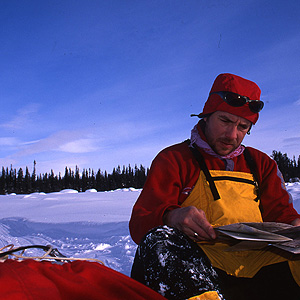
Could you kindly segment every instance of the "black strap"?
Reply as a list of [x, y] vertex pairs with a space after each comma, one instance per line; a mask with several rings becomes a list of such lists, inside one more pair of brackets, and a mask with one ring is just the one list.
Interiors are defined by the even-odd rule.
[[[214, 180], [209, 171], [206, 164], [204, 159], [200, 152], [198, 151], [194, 145], [192, 145], [188, 148], [190, 148], [194, 156], [198, 162], [200, 167], [202, 170], [209, 184], [214, 200], [216, 200], [220, 199], [220, 196], [215, 184]], [[250, 153], [249, 148], [245, 147], [243, 154], [252, 174], [253, 174], [255, 187], [256, 188], [257, 198], [254, 200], [257, 201], [260, 199], [260, 190], [258, 178], [256, 169], [256, 165]], [[185, 141], [189, 144], [190, 144], [190, 140]], [[260, 204], [260, 209], [262, 212], [262, 208]]]
[[215, 183], [208, 169], [203, 157], [199, 151], [193, 145], [189, 147], [197, 161], [198, 161], [199, 165], [205, 176], [207, 181], [208, 181], [214, 200], [216, 200], [220, 199], [220, 196], [215, 184]]
[[[256, 185], [257, 198], [254, 200], [257, 201], [259, 200], [261, 195], [260, 190], [259, 182], [258, 179], [256, 165], [254, 161], [248, 148], [246, 146], [243, 153], [246, 161], [249, 167], [251, 172], [253, 175]], [[260, 208], [261, 210], [263, 209], [261, 208]]]

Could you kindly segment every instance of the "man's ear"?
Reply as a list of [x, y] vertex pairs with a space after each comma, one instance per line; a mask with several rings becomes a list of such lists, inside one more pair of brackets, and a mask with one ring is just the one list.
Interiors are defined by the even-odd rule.
[[250, 135], [253, 123], [252, 125], [252, 122], [248, 131], [247, 130], [247, 135]]

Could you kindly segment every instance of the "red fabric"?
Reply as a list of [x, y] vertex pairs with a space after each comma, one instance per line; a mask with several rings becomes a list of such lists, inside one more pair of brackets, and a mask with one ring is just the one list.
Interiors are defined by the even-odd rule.
[[1, 299], [10, 300], [42, 300], [71, 300], [80, 300], [105, 299], [122, 300], [126, 299], [141, 300], [151, 299], [156, 300], [166, 299], [147, 287], [124, 275], [109, 268], [94, 262], [76, 261], [70, 263], [58, 264], [46, 261], [40, 262], [32, 260], [27, 260], [20, 262], [13, 260], [7, 260], [0, 264], [0, 281]]
[[210, 92], [211, 93], [213, 92], [228, 91], [239, 94], [243, 96], [247, 96], [249, 99], [256, 100], [260, 100], [260, 97], [261, 91], [257, 84], [252, 81], [246, 79], [239, 76], [227, 73], [222, 74], [218, 75], [214, 82]]
[[[260, 88], [254, 82], [232, 74], [225, 73], [218, 75], [214, 82], [212, 87], [210, 93], [215, 92], [225, 91], [229, 91], [240, 95], [245, 96], [252, 100], [260, 100], [260, 96], [261, 92]], [[249, 109], [248, 104], [241, 107], [235, 107], [231, 106], [222, 100], [221, 96], [214, 94], [209, 96], [209, 97], [205, 104], [203, 111], [199, 116], [200, 118], [204, 115], [210, 114], [217, 111], [224, 111], [244, 118], [248, 120], [254, 124], [257, 122], [259, 115], [258, 113], [254, 113]]]
[[[185, 200], [195, 184], [199, 176], [200, 170], [198, 162], [196, 161], [186, 143], [181, 143], [167, 148], [160, 152], [154, 160], [150, 169], [148, 177], [143, 189], [133, 209], [129, 225], [132, 238], [138, 244], [142, 238], [150, 229], [163, 224], [162, 218], [165, 211], [180, 207], [180, 204]], [[261, 202], [263, 210], [262, 216], [264, 221], [274, 221], [286, 223], [290, 223], [295, 219], [300, 217], [289, 201], [289, 195], [284, 186], [279, 175], [276, 162], [263, 153], [253, 148], [248, 148], [258, 168], [258, 177], [261, 187]], [[220, 170], [225, 170], [225, 165], [223, 161], [206, 153], [201, 152], [209, 169]], [[244, 155], [233, 158], [234, 164], [234, 171], [250, 172], [249, 168], [245, 160]]]

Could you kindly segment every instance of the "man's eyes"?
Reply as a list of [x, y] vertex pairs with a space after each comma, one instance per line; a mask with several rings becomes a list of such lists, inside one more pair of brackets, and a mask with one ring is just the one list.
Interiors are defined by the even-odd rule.
[[221, 118], [220, 120], [225, 123], [233, 123], [231, 120], [227, 119], [223, 119]]
[[239, 125], [239, 127], [242, 131], [249, 130], [249, 126], [245, 125]]
[[[241, 129], [240, 130], [244, 131], [249, 130], [249, 126], [245, 124], [246, 125], [242, 124], [240, 124], [237, 126]], [[236, 123], [234, 122], [229, 119], [220, 118], [221, 122], [226, 123]]]

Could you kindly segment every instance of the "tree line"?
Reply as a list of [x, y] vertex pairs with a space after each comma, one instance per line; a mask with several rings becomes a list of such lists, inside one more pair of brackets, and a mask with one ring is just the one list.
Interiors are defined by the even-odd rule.
[[277, 162], [278, 167], [282, 174], [284, 179], [286, 182], [293, 181], [299, 181], [300, 175], [300, 156], [299, 154], [297, 161], [294, 155], [293, 159], [291, 159], [286, 155], [288, 154], [283, 154], [279, 151], [277, 151], [273, 150], [271, 157]]
[[21, 194], [27, 194], [35, 192], [43, 192], [47, 193], [60, 191], [64, 189], [72, 189], [83, 192], [89, 189], [95, 189], [98, 191], [105, 191], [114, 190], [120, 188], [127, 188], [131, 187], [136, 188], [142, 188], [147, 177], [149, 169], [144, 167], [143, 165], [132, 167], [130, 165], [121, 167], [114, 168], [111, 174], [108, 174], [107, 171], [102, 172], [99, 168], [97, 172], [92, 169], [83, 169], [81, 172], [76, 165], [75, 170], [65, 167], [65, 171], [63, 175], [60, 172], [57, 176], [52, 169], [50, 173], [36, 174], [36, 163], [35, 160], [31, 175], [27, 166], [24, 173], [22, 167], [17, 170], [11, 166], [9, 168], [2, 167], [2, 170], [0, 178], [0, 194], [8, 194], [12, 193]]
[[[132, 167], [130, 165], [121, 167], [114, 168], [111, 174], [108, 174], [107, 171], [102, 172], [99, 168], [97, 172], [92, 169], [83, 169], [81, 172], [76, 165], [75, 170], [66, 167], [64, 174], [55, 175], [52, 169], [50, 173], [36, 174], [36, 162], [34, 161], [32, 174], [26, 166], [25, 173], [21, 167], [17, 170], [11, 166], [8, 168], [2, 167], [0, 179], [0, 194], [8, 194], [12, 193], [21, 194], [27, 194], [35, 192], [43, 192], [47, 193], [60, 191], [64, 189], [72, 189], [83, 192], [89, 189], [95, 189], [98, 191], [105, 191], [114, 190], [120, 188], [142, 188], [148, 175], [149, 169], [144, 167], [143, 165]], [[291, 159], [285, 154], [274, 150], [271, 156], [277, 163], [280, 170], [286, 182], [291, 181], [299, 181], [300, 175], [300, 157]]]

